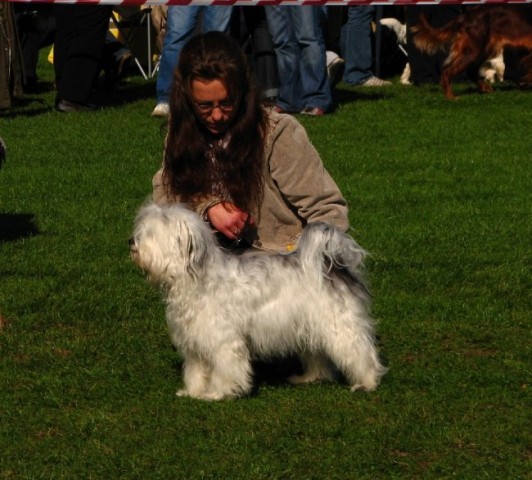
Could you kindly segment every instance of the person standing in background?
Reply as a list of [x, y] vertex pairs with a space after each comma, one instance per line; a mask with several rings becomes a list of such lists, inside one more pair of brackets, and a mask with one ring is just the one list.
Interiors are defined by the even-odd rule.
[[375, 76], [372, 69], [373, 65], [372, 35], [371, 24], [375, 11], [375, 6], [369, 5], [357, 5], [347, 7], [347, 22], [342, 28], [341, 39], [342, 55], [345, 60], [345, 68], [343, 76], [343, 81], [351, 85], [370, 87], [379, 87], [391, 85], [391, 82], [382, 79]]
[[103, 49], [109, 25], [109, 21], [113, 6], [102, 5], [54, 4], [54, 12], [56, 24], [56, 30], [54, 46], [54, 67], [57, 92], [56, 103], [56, 109], [62, 112], [85, 111], [97, 108], [92, 102], [91, 95], [94, 83], [99, 73]]
[[277, 68], [277, 61], [272, 39], [267, 24], [264, 7], [260, 5], [251, 6], [235, 7], [234, 9], [231, 28], [231, 34], [239, 43], [245, 52], [251, 53], [251, 66], [261, 90], [263, 96], [273, 102], [277, 98], [279, 91], [279, 82]]
[[55, 21], [52, 4], [39, 4], [29, 3], [15, 3], [14, 6], [15, 15], [24, 64], [24, 89], [25, 93], [33, 91], [37, 88], [37, 67], [40, 49], [52, 45], [54, 41], [55, 31]]
[[279, 80], [279, 95], [276, 101], [276, 107], [279, 112], [294, 113], [299, 113], [312, 116], [322, 116], [331, 110], [333, 103], [330, 82], [327, 74], [326, 63], [326, 54], [321, 23], [321, 6], [284, 5], [265, 6], [267, 21], [277, 57]]
[[8, 109], [12, 106], [13, 100], [23, 95], [23, 62], [16, 28], [16, 24], [13, 9], [13, 4], [6, 2], [0, 2], [0, 110]]
[[192, 36], [201, 23], [201, 32], [216, 31], [229, 32], [231, 16], [233, 7], [229, 6], [197, 6], [174, 6], [168, 7], [166, 23], [166, 32], [164, 38], [156, 84], [156, 105], [151, 115], [157, 117], [167, 117], [169, 110], [169, 100], [174, 71], [178, 63], [180, 53], [184, 45]]

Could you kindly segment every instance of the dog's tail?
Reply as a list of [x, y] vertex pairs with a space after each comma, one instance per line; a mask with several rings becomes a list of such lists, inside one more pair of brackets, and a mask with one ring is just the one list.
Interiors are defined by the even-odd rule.
[[380, 19], [380, 24], [388, 28], [393, 31], [397, 38], [397, 42], [401, 45], [406, 45], [406, 28], [405, 24], [401, 23], [398, 19], [390, 17], [391, 18], [384, 18]]
[[445, 49], [455, 36], [457, 32], [457, 22], [453, 20], [440, 28], [432, 27], [423, 13], [419, 18], [419, 23], [411, 28], [413, 35], [413, 43], [418, 49], [430, 55], [434, 55], [439, 51]]
[[322, 222], [315, 222], [307, 225], [299, 241], [298, 250], [302, 266], [308, 276], [315, 276], [320, 284], [334, 273], [347, 275], [356, 281], [350, 283], [357, 285], [359, 295], [369, 300], [369, 293], [363, 278], [363, 269], [364, 259], [367, 254], [349, 235], [330, 225]]

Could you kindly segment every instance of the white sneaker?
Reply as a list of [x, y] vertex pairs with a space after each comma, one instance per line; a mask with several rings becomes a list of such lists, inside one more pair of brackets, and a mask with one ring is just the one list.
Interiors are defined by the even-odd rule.
[[372, 76], [360, 83], [356, 85], [358, 86], [371, 87], [380, 87], [385, 86], [392, 85], [392, 82], [384, 80], [375, 76]]
[[158, 117], [168, 117], [169, 113], [169, 104], [167, 103], [158, 103], [151, 114], [151, 116]]
[[332, 87], [338, 84], [341, 80], [344, 72], [345, 66], [345, 61], [337, 55], [334, 59], [327, 63], [327, 70], [331, 86]]

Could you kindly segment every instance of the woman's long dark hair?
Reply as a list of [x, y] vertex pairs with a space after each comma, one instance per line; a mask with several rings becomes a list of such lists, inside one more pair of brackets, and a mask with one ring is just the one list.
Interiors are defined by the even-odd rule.
[[[255, 86], [244, 54], [235, 40], [222, 32], [210, 32], [193, 38], [183, 47], [178, 67], [174, 74], [174, 83], [171, 95], [169, 129], [164, 159], [165, 180], [172, 193], [179, 195], [183, 202], [192, 203], [211, 193], [214, 185], [218, 185], [230, 195], [230, 200], [246, 212], [257, 212], [262, 199], [263, 183], [263, 157], [266, 127], [266, 117], [259, 94]], [[224, 137], [228, 141], [227, 145], [220, 145], [197, 119], [191, 94], [191, 82], [199, 78], [209, 80], [220, 80], [226, 88], [231, 98], [239, 99], [238, 110]]]

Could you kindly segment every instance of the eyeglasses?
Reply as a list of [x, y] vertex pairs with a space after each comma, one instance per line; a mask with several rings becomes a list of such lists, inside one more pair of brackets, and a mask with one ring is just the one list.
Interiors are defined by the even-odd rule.
[[211, 102], [193, 102], [198, 111], [202, 114], [205, 115], [211, 114], [214, 109], [218, 108], [224, 113], [231, 113], [235, 109], [237, 102], [233, 100], [224, 100], [217, 103]]

